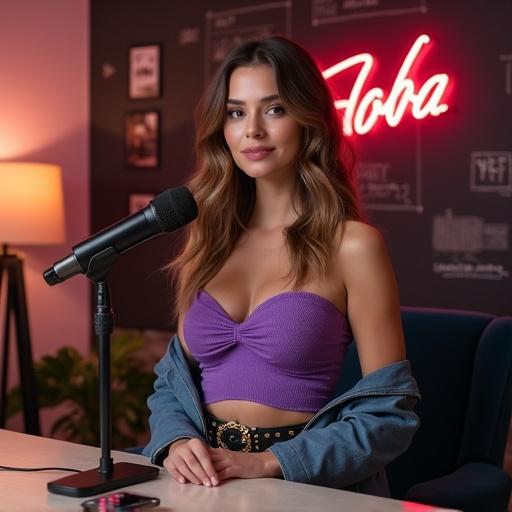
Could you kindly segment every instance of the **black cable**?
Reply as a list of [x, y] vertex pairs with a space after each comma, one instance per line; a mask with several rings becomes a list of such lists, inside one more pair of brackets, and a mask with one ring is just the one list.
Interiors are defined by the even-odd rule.
[[28, 472], [33, 471], [44, 471], [49, 470], [68, 471], [80, 473], [82, 470], [75, 469], [71, 468], [53, 467], [31, 468], [23, 468], [4, 466], [0, 466], [0, 470], [9, 471], [24, 471]]

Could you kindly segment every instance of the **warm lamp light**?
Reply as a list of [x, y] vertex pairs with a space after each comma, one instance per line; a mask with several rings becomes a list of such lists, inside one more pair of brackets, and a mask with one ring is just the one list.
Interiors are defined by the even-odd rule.
[[[0, 293], [0, 297], [6, 296], [5, 325], [3, 331], [0, 391], [0, 428], [5, 427], [7, 389], [8, 385], [10, 321], [14, 318], [15, 323], [20, 382], [26, 433], [39, 435], [40, 429], [38, 402], [32, 356], [22, 261], [17, 255], [8, 253], [8, 245], [49, 245], [65, 243], [65, 229], [61, 169], [57, 165], [34, 163], [0, 162], [0, 242], [3, 246], [3, 250], [0, 254], [0, 287], [6, 282], [6, 294]], [[3, 279], [5, 273], [7, 279]]]
[[48, 164], [30, 163], [0, 162], [0, 243], [11, 245], [46, 245], [61, 244], [65, 242], [65, 230], [63, 197], [61, 171], [60, 166]]

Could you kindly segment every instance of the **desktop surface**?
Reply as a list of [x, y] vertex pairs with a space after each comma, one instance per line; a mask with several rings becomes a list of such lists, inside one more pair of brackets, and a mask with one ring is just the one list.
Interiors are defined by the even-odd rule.
[[[164, 512], [305, 512], [447, 512], [448, 509], [359, 494], [350, 492], [268, 478], [262, 479], [239, 479], [226, 481], [217, 487], [208, 488], [191, 484], [178, 484], [162, 469], [157, 479], [123, 488], [124, 491], [160, 498], [160, 507], [149, 510]], [[98, 448], [18, 433], [0, 429], [0, 465], [20, 467], [67, 467], [86, 470], [98, 467], [100, 452]], [[0, 512], [45, 512], [82, 511], [81, 504], [86, 498], [75, 498], [52, 494], [47, 491], [47, 483], [73, 473], [66, 473], [61, 471], [23, 472], [0, 471]], [[114, 462], [131, 462], [150, 465], [146, 457], [113, 450]]]

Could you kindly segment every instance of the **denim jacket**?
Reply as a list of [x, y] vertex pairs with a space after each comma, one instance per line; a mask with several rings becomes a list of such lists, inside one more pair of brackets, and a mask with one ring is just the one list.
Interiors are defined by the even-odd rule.
[[[269, 448], [280, 464], [284, 479], [292, 481], [350, 490], [388, 497], [389, 491], [385, 474], [385, 466], [408, 448], [414, 433], [420, 424], [413, 408], [420, 396], [414, 379], [411, 375], [409, 362], [404, 360], [379, 369], [364, 377], [350, 390], [332, 400], [309, 421], [303, 431], [293, 439], [275, 444]], [[161, 465], [171, 443], [182, 438], [206, 438], [206, 427], [201, 405], [200, 387], [195, 383], [177, 336], [169, 344], [167, 352], [155, 367], [157, 378], [154, 385], [155, 391], [149, 398], [151, 437], [143, 452], [153, 463]]]

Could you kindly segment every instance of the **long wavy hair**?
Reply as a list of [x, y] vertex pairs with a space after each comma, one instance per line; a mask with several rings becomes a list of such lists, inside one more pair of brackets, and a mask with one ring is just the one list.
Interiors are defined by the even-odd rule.
[[196, 292], [207, 284], [220, 269], [233, 250], [239, 236], [246, 228], [254, 208], [256, 187], [254, 178], [248, 177], [235, 163], [223, 135], [230, 76], [237, 67], [263, 64], [271, 66], [276, 80], [279, 96], [288, 114], [302, 126], [302, 145], [297, 160], [296, 186], [294, 196], [299, 200], [298, 219], [284, 230], [284, 235], [291, 266], [289, 277], [294, 289], [300, 287], [311, 273], [325, 277], [339, 226], [347, 219], [360, 219], [361, 215], [352, 176], [352, 165], [345, 165], [341, 154], [353, 155], [342, 132], [331, 94], [314, 60], [302, 47], [282, 37], [271, 37], [258, 41], [248, 42], [235, 49], [229, 54], [200, 100], [196, 112], [196, 170], [188, 185], [196, 200], [199, 213], [197, 219], [189, 226], [185, 245], [178, 257], [168, 265], [176, 281], [175, 314], [179, 315], [188, 308]]

